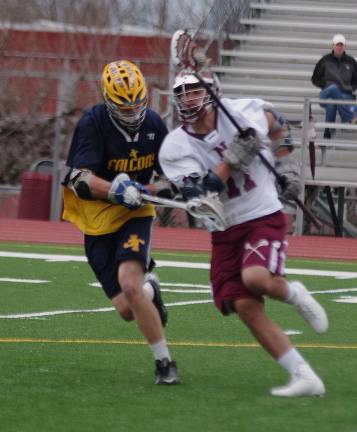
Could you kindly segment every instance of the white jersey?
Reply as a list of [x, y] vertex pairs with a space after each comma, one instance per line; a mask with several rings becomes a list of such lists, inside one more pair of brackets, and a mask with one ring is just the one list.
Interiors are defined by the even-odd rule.
[[[222, 153], [224, 149], [228, 148], [237, 132], [236, 128], [222, 111], [218, 109], [216, 119], [216, 128], [206, 136], [198, 135], [186, 128], [180, 127], [168, 134], [164, 140], [159, 155], [160, 164], [167, 178], [180, 188], [183, 184], [183, 179], [190, 176], [205, 175], [208, 170], [214, 170], [221, 163], [223, 158]], [[262, 162], [258, 156], [256, 156], [245, 173], [233, 169], [230, 179], [226, 182], [226, 190], [219, 195], [223, 203], [228, 227], [271, 214], [281, 209], [282, 205], [278, 198], [274, 176]], [[222, 99], [224, 105], [242, 128], [254, 128], [261, 139], [266, 139], [268, 132], [268, 123], [262, 107], [267, 103], [259, 99], [242, 99], [238, 100]], [[267, 147], [260, 151], [273, 166], [274, 160], [271, 150]]]

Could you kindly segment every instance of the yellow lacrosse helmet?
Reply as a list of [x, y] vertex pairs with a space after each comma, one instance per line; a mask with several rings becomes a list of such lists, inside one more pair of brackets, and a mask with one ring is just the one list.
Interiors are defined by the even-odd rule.
[[145, 80], [139, 68], [133, 63], [127, 60], [122, 60], [108, 63], [104, 68], [102, 75], [102, 91], [105, 103], [111, 118], [118, 121], [122, 126], [130, 131], [134, 132], [139, 129], [145, 118], [147, 103], [147, 89]]

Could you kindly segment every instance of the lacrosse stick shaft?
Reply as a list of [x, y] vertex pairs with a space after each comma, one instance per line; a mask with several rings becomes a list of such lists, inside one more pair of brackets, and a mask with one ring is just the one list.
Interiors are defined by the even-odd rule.
[[141, 196], [144, 201], [159, 206], [165, 207], [182, 209], [186, 211], [187, 211], [187, 204], [184, 202], [172, 200], [155, 196], [147, 194], [141, 193]]
[[[197, 202], [192, 205], [193, 200], [186, 202], [179, 201], [167, 199], [147, 194], [141, 193], [141, 196], [144, 202], [153, 204], [157, 206], [172, 208], [181, 209], [186, 211], [187, 213], [196, 218], [201, 219], [208, 221], [209, 220], [214, 227], [219, 230], [225, 230], [225, 223], [224, 218], [219, 215], [216, 211], [212, 211], [212, 206], [210, 209], [208, 206], [208, 212], [202, 213], [197, 208]], [[207, 203], [201, 201], [201, 205], [206, 205], [207, 209]]]
[[[201, 77], [198, 72], [194, 72], [196, 77], [212, 98], [216, 104], [224, 113], [235, 127], [243, 139], [248, 137], [251, 132], [250, 128], [243, 130], [239, 125], [235, 119], [222, 103], [218, 96], [213, 92], [211, 88]], [[309, 220], [314, 224], [316, 228], [321, 229], [321, 224], [312, 213], [297, 196], [292, 199], [304, 213]], [[258, 156], [267, 169], [271, 171], [280, 185], [284, 184], [283, 176], [278, 173], [273, 165], [267, 160], [263, 154], [259, 153], [258, 152]]]

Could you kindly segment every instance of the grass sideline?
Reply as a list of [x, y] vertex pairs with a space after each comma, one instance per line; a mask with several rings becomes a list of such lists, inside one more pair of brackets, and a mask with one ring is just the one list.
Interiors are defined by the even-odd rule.
[[[176, 387], [158, 387], [153, 384], [153, 362], [148, 349], [134, 325], [120, 321], [114, 312], [81, 312], [28, 319], [0, 318], [0, 366], [1, 370], [0, 423], [2, 432], [133, 431], [179, 432], [193, 430], [200, 432], [233, 431], [301, 432], [307, 430], [355, 432], [357, 428], [356, 406], [357, 400], [357, 378], [354, 372], [357, 346], [356, 303], [338, 303], [331, 300], [349, 296], [353, 298], [354, 292], [318, 294], [329, 315], [331, 327], [326, 335], [318, 336], [286, 305], [267, 300], [268, 313], [286, 329], [302, 332], [290, 337], [326, 382], [327, 394], [322, 398], [278, 399], [269, 395], [269, 388], [287, 381], [287, 374], [261, 349], [236, 317], [222, 318], [211, 304], [189, 304], [182, 306], [169, 305], [169, 322], [166, 333], [172, 352], [180, 368], [183, 383]], [[110, 306], [99, 288], [91, 285], [96, 280], [85, 262], [65, 262], [1, 257], [0, 264], [1, 292], [0, 315], [59, 310], [93, 310]], [[163, 283], [179, 283], [208, 285], [208, 270], [167, 267], [159, 267], [157, 271]], [[314, 290], [348, 289], [356, 287], [356, 278], [302, 275], [297, 277]], [[82, 248], [0, 243], [0, 251], [73, 255], [83, 255]], [[289, 260], [289, 268], [357, 272], [357, 264], [326, 261]], [[177, 288], [164, 285], [163, 297], [168, 304], [209, 299], [209, 293], [190, 292], [188, 287]], [[208, 254], [163, 253], [154, 253], [156, 260], [208, 262]], [[10, 282], [6, 279], [23, 279], [48, 280], [44, 283]]]

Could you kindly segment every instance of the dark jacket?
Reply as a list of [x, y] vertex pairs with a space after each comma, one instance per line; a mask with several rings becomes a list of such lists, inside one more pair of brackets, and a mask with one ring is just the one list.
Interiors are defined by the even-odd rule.
[[357, 63], [354, 58], [344, 53], [341, 57], [337, 57], [331, 52], [321, 58], [315, 67], [311, 80], [314, 85], [322, 89], [332, 84], [336, 84], [342, 92], [350, 94], [356, 90], [357, 86]]

